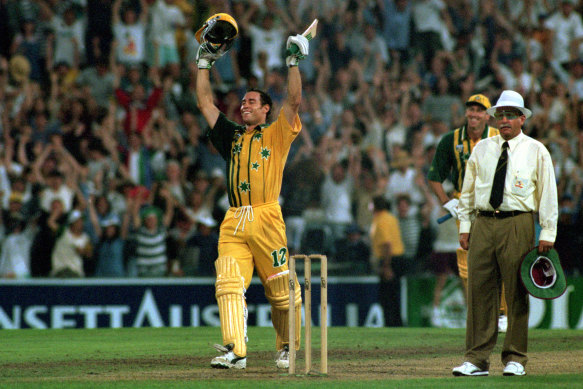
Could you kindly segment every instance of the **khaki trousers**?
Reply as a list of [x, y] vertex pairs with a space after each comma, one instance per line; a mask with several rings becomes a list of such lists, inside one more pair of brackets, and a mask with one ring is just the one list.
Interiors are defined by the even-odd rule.
[[499, 310], [501, 284], [504, 283], [507, 307], [508, 325], [501, 357], [503, 365], [511, 361], [526, 365], [527, 359], [528, 316], [529, 302], [528, 295], [520, 280], [519, 269], [523, 256], [534, 246], [534, 221], [532, 213], [525, 213], [517, 216], [500, 219], [478, 215], [471, 227], [468, 256], [468, 306], [466, 336], [466, 360], [485, 370], [489, 370], [489, 357], [496, 343], [498, 334], [497, 325]]

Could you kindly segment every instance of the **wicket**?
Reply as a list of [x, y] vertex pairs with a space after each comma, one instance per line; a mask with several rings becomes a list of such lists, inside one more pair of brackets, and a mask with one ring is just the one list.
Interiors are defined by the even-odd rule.
[[327, 357], [327, 258], [325, 255], [313, 254], [311, 255], [294, 255], [290, 257], [288, 266], [290, 274], [289, 285], [289, 337], [290, 341], [289, 356], [289, 374], [295, 374], [296, 351], [294, 346], [295, 332], [295, 290], [297, 279], [295, 270], [296, 268], [296, 260], [304, 260], [305, 295], [304, 298], [305, 323], [305, 354], [306, 374], [310, 374], [312, 369], [311, 320], [311, 299], [312, 295], [311, 274], [311, 259], [320, 260], [321, 265], [320, 284], [321, 288], [320, 293], [321, 300], [320, 307], [321, 351], [320, 364], [321, 374], [328, 374]]

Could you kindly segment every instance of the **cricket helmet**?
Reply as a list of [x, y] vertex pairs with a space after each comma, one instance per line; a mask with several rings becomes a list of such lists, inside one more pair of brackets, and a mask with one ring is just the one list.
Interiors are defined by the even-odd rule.
[[232, 42], [238, 33], [238, 25], [234, 18], [228, 14], [224, 13], [218, 13], [208, 18], [200, 29], [195, 33], [195, 37], [199, 43], [208, 42], [216, 46], [219, 46], [223, 44]]

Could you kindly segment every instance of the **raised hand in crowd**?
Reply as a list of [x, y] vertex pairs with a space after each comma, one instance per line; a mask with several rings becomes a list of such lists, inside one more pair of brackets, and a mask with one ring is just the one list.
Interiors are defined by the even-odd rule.
[[174, 211], [176, 204], [176, 200], [166, 184], [163, 184], [160, 188], [158, 192], [159, 196], [164, 200], [165, 206], [164, 213], [161, 221], [163, 225], [167, 228], [171, 225], [172, 219], [174, 215]]
[[61, 201], [53, 201], [50, 208], [49, 215], [47, 220], [47, 224], [51, 231], [55, 234], [60, 229], [62, 221], [62, 217], [66, 214], [64, 207]]

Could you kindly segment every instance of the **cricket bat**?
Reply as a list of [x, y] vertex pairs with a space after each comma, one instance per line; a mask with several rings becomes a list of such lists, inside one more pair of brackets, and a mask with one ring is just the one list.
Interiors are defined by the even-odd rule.
[[316, 37], [317, 31], [318, 19], [314, 19], [310, 26], [301, 34], [309, 41]]
[[[301, 34], [309, 41], [313, 40], [316, 36], [317, 32], [318, 19], [314, 19], [310, 26]], [[286, 51], [286, 56], [293, 55], [291, 54], [296, 54], [300, 51], [296, 44], [292, 44]]]

